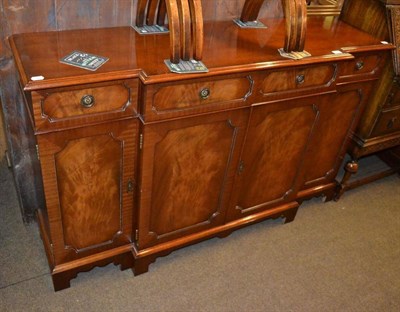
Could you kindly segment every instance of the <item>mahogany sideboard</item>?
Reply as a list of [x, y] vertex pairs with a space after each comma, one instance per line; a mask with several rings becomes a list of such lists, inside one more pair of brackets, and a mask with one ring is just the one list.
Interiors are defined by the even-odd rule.
[[[213, 237], [222, 237], [241, 227], [270, 218], [284, 217], [286, 222], [292, 221], [302, 200], [317, 196], [333, 197], [336, 185], [335, 177], [346, 153], [350, 131], [354, 131], [372, 88], [379, 78], [393, 47], [333, 17], [308, 17], [305, 50], [312, 55], [297, 61], [282, 57], [278, 51], [284, 45], [285, 27], [284, 18], [262, 19], [267, 28], [241, 29], [231, 21], [209, 21], [204, 24], [204, 46], [202, 60], [210, 72], [199, 74], [171, 74], [163, 62], [170, 57], [170, 36], [163, 34], [142, 36], [130, 27], [45, 32], [14, 35], [10, 39], [22, 91], [35, 135], [46, 202], [38, 211], [40, 229], [52, 275], [55, 290], [66, 288], [77, 273], [114, 262], [123, 269], [132, 268], [135, 274], [144, 273], [155, 259], [179, 248]], [[60, 59], [76, 49], [109, 58], [108, 62], [94, 72], [60, 63]]]

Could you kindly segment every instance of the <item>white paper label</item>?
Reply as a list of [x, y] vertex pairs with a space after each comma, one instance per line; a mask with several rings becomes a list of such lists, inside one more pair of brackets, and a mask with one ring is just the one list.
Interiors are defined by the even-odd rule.
[[44, 80], [44, 77], [42, 76], [35, 76], [31, 77], [32, 82], [33, 81], [37, 81]]

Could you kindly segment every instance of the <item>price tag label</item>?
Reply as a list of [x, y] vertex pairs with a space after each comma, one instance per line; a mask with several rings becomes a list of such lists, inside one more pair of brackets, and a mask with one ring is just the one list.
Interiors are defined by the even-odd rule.
[[170, 31], [166, 27], [158, 25], [153, 25], [147, 26], [149, 25], [145, 25], [141, 27], [135, 26], [133, 27], [136, 31], [137, 32], [141, 35], [160, 34], [170, 33], [168, 32]]
[[254, 21], [250, 21], [244, 22], [237, 18], [232, 20], [234, 21], [233, 22], [241, 28], [269, 28], [261, 22], [256, 20]]
[[171, 72], [176, 73], [184, 74], [189, 73], [203, 73], [208, 72], [208, 68], [200, 61], [192, 60], [186, 61], [182, 60], [177, 64], [173, 63], [169, 60], [164, 60], [165, 63]]
[[74, 51], [69, 54], [61, 59], [60, 62], [69, 65], [81, 68], [88, 70], [95, 71], [101, 66], [109, 60], [108, 58], [84, 52], [78, 51]]

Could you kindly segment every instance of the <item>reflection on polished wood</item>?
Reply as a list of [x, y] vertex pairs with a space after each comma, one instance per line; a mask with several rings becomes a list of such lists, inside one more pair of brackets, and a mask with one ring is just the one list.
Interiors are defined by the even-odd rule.
[[[289, 53], [294, 51], [299, 52], [303, 51], [305, 42], [307, 22], [307, 7], [304, 0], [282, 0], [282, 5], [284, 9], [284, 13], [286, 24], [285, 42], [283, 48], [285, 52]], [[266, 0], [246, 0], [241, 15], [240, 19], [245, 22], [249, 21], [253, 21], [257, 19], [263, 4]]]
[[344, 0], [307, 0], [308, 10], [308, 14], [311, 15], [339, 15], [344, 2]]

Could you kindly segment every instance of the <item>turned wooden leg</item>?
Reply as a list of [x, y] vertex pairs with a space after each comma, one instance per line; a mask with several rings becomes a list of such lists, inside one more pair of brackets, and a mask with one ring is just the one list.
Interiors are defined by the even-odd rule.
[[347, 182], [353, 174], [357, 173], [359, 167], [358, 163], [356, 159], [354, 159], [346, 163], [344, 170], [345, 170], [345, 173], [341, 181], [338, 186], [334, 200], [338, 201], [345, 191]]

